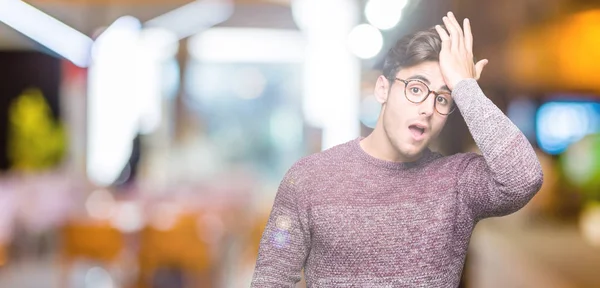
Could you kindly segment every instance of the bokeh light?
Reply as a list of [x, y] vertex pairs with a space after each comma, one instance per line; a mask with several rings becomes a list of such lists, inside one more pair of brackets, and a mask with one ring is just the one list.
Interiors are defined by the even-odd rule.
[[88, 197], [85, 204], [88, 214], [93, 218], [104, 220], [108, 219], [114, 214], [115, 210], [115, 202], [114, 198], [111, 193], [107, 190], [103, 189], [99, 189], [92, 192]]
[[560, 154], [571, 144], [581, 139], [586, 135], [599, 132], [600, 126], [597, 124], [600, 123], [600, 103], [588, 102], [549, 102], [544, 104], [538, 109], [536, 123], [536, 127], [538, 142], [542, 150], [550, 154]]
[[361, 102], [360, 109], [360, 119], [361, 123], [367, 127], [371, 128], [375, 128], [382, 106], [376, 99], [374, 95], [366, 96]]
[[355, 55], [360, 58], [365, 59], [369, 59], [374, 57], [381, 51], [383, 44], [383, 37], [381, 33], [378, 29], [371, 25], [367, 24], [360, 24], [353, 28], [348, 37], [348, 43], [350, 51]]
[[408, 0], [369, 0], [365, 7], [365, 15], [370, 24], [380, 29], [385, 30], [390, 29], [394, 27], [400, 22], [402, 15], [402, 10], [407, 4]]

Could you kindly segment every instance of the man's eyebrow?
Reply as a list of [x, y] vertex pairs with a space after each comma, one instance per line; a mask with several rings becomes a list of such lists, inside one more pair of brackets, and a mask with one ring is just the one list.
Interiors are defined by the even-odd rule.
[[[420, 80], [424, 82], [428, 85], [431, 85], [431, 83], [428, 78], [424, 77], [426, 76], [418, 75], [419, 74], [408, 77], [408, 79], [415, 79]], [[451, 92], [451, 91], [447, 85], [443, 85], [440, 90], [445, 90], [443, 91]]]
[[452, 92], [451, 91], [447, 85], [443, 85], [445, 86], [442, 86], [440, 90], [444, 90], [448, 92]]
[[419, 75], [414, 75], [407, 78], [410, 79], [415, 79], [420, 80], [424, 82], [428, 85], [432, 84], [431, 83], [425, 76]]

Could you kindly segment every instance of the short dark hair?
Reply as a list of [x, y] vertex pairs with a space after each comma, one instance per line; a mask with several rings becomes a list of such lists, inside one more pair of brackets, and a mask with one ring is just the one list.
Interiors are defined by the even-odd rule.
[[[441, 40], [437, 31], [433, 27], [426, 30], [413, 33], [405, 36], [398, 40], [392, 48], [388, 52], [385, 59], [383, 67], [383, 76], [392, 81], [395, 78], [397, 73], [403, 68], [411, 67], [427, 61], [439, 61], [439, 56], [441, 49]], [[440, 25], [443, 29], [447, 31], [444, 25]]]

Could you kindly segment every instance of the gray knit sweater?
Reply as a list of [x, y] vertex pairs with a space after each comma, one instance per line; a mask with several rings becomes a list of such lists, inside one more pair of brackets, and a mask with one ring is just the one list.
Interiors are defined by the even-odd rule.
[[360, 138], [303, 158], [292, 166], [282, 180], [262, 239], [251, 287], [294, 287], [304, 269], [308, 287], [458, 287], [469, 241], [475, 224], [483, 218], [510, 214], [524, 206], [540, 188], [543, 180], [542, 170], [534, 151], [522, 133], [484, 94], [474, 78], [459, 82], [453, 92], [453, 96], [483, 156], [473, 153], [462, 153], [444, 157], [427, 149], [418, 161], [410, 163], [389, 162], [375, 158], [363, 151], [359, 144]]

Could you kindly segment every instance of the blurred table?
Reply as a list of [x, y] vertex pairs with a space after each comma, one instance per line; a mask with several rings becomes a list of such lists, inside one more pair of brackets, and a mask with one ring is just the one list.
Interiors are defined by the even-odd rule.
[[575, 223], [568, 224], [562, 223], [543, 222], [529, 223], [515, 220], [516, 216], [483, 220], [476, 228], [471, 242], [468, 269], [468, 286], [484, 288], [517, 287], [574, 288], [600, 287], [600, 247], [593, 247], [584, 241]]

